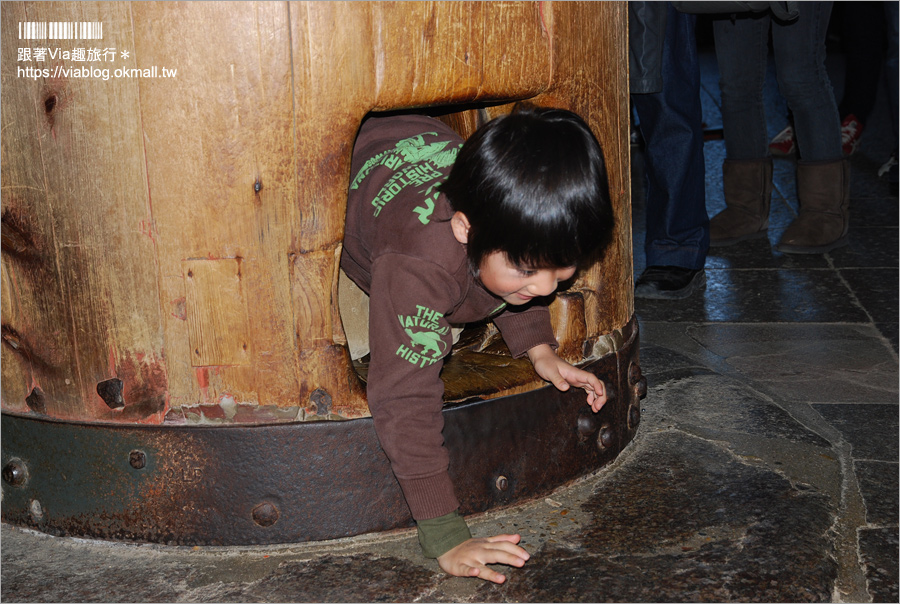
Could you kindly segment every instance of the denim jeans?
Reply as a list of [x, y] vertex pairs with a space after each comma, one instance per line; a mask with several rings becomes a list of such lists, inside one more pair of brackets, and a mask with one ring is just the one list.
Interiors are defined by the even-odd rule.
[[782, 22], [772, 17], [770, 13], [742, 14], [735, 18], [725, 17], [715, 20], [713, 25], [717, 59], [719, 67], [723, 125], [727, 157], [734, 160], [761, 159], [768, 155], [768, 140], [763, 102], [763, 95], [770, 28], [779, 90], [786, 100], [794, 117], [794, 130], [800, 158], [806, 161], [834, 161], [842, 158], [840, 120], [832, 86], [825, 67], [825, 38], [833, 2], [798, 2], [800, 17], [792, 22]]
[[630, 95], [638, 117], [640, 130], [645, 144], [646, 236], [644, 248], [647, 266], [675, 266], [692, 269], [703, 269], [709, 246], [709, 221], [705, 201], [705, 167], [703, 155], [703, 135], [700, 99], [700, 77], [694, 29], [696, 17], [676, 11], [669, 4], [662, 62], [662, 92]]

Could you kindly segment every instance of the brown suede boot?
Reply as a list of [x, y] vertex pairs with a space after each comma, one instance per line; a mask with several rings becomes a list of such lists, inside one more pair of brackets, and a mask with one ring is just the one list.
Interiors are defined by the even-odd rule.
[[723, 164], [723, 184], [726, 209], [710, 219], [710, 245], [714, 247], [728, 246], [747, 240], [766, 236], [772, 189], [773, 162], [770, 158], [751, 160], [726, 160]]
[[800, 208], [799, 214], [785, 231], [776, 249], [781, 252], [790, 253], [821, 254], [846, 244], [849, 224], [849, 195], [850, 165], [847, 159], [825, 162], [797, 162], [797, 189]]

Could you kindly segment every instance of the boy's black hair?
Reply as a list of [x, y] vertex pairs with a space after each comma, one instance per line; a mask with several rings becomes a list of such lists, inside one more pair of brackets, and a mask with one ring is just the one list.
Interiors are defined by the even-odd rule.
[[558, 268], [578, 265], [604, 245], [612, 229], [613, 220], [604, 158], [599, 144], [587, 124], [576, 114], [563, 109], [525, 107], [495, 119], [482, 126], [465, 142], [447, 179], [441, 187], [453, 210], [465, 214], [470, 224], [467, 246], [468, 263], [477, 277], [484, 256], [501, 250], [514, 265], [531, 268]]

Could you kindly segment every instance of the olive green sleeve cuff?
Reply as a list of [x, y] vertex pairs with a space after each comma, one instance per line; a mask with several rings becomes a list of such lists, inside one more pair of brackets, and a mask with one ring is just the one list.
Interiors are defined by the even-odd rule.
[[446, 515], [426, 520], [417, 520], [418, 538], [425, 557], [430, 558], [436, 558], [471, 538], [471, 534], [465, 521], [458, 511], [454, 510]]

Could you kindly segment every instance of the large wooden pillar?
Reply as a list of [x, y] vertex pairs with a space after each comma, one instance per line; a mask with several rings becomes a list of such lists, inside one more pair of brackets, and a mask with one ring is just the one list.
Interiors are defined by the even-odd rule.
[[[617, 230], [604, 256], [553, 303], [553, 315], [563, 355], [585, 365], [616, 353], [633, 330], [627, 71], [627, 8], [625, 2], [3, 2], [2, 15], [2, 409], [6, 418], [73, 421], [102, 425], [296, 424], [308, 419], [349, 419], [367, 416], [364, 385], [349, 357], [336, 297], [351, 152], [360, 122], [368, 112], [429, 109], [470, 133], [478, 112], [488, 117], [504, 113], [518, 99], [571, 109], [584, 117], [597, 135], [606, 156]], [[520, 366], [510, 374], [505, 361], [479, 373], [483, 381], [447, 392], [486, 400], [538, 390], [546, 385]], [[103, 39], [24, 39], [20, 23], [102, 22]], [[623, 385], [628, 363], [610, 364], [609, 382]], [[444, 377], [466, 373], [458, 366]]]

